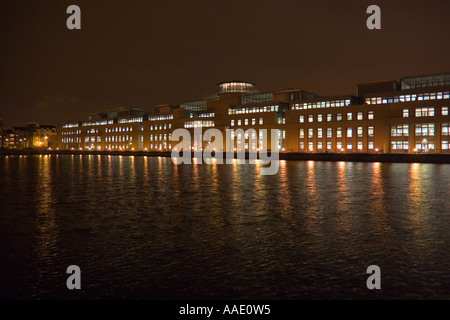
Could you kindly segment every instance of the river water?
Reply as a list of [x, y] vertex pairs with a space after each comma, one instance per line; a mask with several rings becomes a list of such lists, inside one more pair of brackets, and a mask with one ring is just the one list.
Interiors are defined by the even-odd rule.
[[[450, 164], [416, 164], [280, 161], [279, 173], [272, 176], [260, 175], [261, 165], [228, 164], [174, 165], [170, 158], [123, 156], [0, 156], [0, 299], [346, 299], [450, 299]], [[66, 286], [68, 265], [78, 265], [81, 270], [82, 290], [69, 291]], [[375, 264], [381, 268], [381, 290], [368, 290], [366, 268]]]

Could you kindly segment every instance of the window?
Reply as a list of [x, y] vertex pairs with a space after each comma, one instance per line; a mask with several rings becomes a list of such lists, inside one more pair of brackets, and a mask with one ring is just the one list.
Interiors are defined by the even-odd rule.
[[409, 142], [407, 141], [392, 141], [391, 145], [393, 150], [408, 150], [409, 148]]
[[327, 128], [327, 138], [332, 138], [332, 128]]
[[337, 128], [337, 137], [340, 138], [342, 137], [342, 128]]
[[363, 142], [361, 141], [359, 141], [357, 147], [358, 150], [363, 150]]
[[327, 142], [327, 149], [330, 150], [332, 149], [332, 142]]
[[322, 114], [319, 114], [317, 117], [317, 121], [320, 122], [324, 121], [323, 120], [323, 118]]
[[442, 141], [442, 150], [449, 150], [449, 141]]
[[229, 125], [234, 126], [235, 122], [234, 120], [231, 120], [231, 124]]
[[241, 126], [242, 122], [241, 120], [238, 120], [237, 123], [238, 126]]
[[369, 120], [373, 120], [374, 118], [374, 112], [373, 111], [369, 111], [368, 114], [368, 118]]
[[263, 118], [259, 118], [259, 125], [262, 125], [263, 123]]
[[416, 108], [415, 112], [415, 116], [418, 117], [422, 117], [433, 116], [435, 115], [435, 111], [434, 108]]
[[310, 128], [309, 130], [308, 128], [308, 138], [312, 138], [314, 134], [314, 129]]
[[442, 107], [442, 115], [444, 116], [448, 116], [449, 115], [448, 111], [448, 107]]
[[327, 120], [328, 122], [332, 121], [332, 114], [327, 114]]
[[340, 150], [342, 149], [342, 142], [337, 142], [337, 149]]
[[352, 120], [352, 118], [353, 114], [351, 113], [347, 113], [347, 119], [348, 121]]
[[373, 150], [374, 148], [374, 141], [373, 143], [372, 141], [368, 143], [368, 148], [369, 150]]
[[341, 121], [342, 119], [342, 115], [343, 114], [339, 113], [337, 115], [337, 121]]
[[313, 151], [314, 150], [314, 146], [313, 142], [309, 142], [308, 146], [309, 144], [309, 147], [308, 147], [310, 151]]
[[299, 121], [300, 123], [304, 123], [304, 116], [302, 115], [300, 116], [299, 117]]
[[443, 123], [442, 126], [442, 135], [446, 135], [446, 136], [450, 135], [450, 131], [449, 126], [450, 128], [450, 123]]
[[403, 109], [403, 117], [405, 118], [409, 117], [409, 109]]
[[434, 128], [434, 124], [416, 124], [416, 136], [433, 136], [435, 135]]
[[256, 125], [256, 120], [254, 117], [252, 120], [252, 125]]
[[317, 149], [322, 150], [323, 148], [323, 143], [322, 142], [318, 142]]
[[370, 126], [372, 127], [368, 127], [368, 135], [369, 137], [373, 137], [374, 135], [374, 127]]
[[348, 150], [352, 150], [353, 147], [352, 144], [347, 144], [347, 148]]
[[304, 147], [304, 142], [302, 142], [304, 141], [300, 142], [300, 149], [304, 149], [305, 145]]
[[304, 129], [300, 129], [299, 132], [299, 136], [300, 138], [304, 138], [305, 136]]
[[352, 128], [347, 128], [347, 137], [352, 137], [353, 136], [353, 132]]
[[314, 116], [313, 115], [309, 115], [308, 122], [312, 123], [313, 121], [314, 123]]
[[318, 128], [318, 138], [322, 138], [323, 136], [323, 132], [322, 128]]
[[363, 113], [362, 112], [358, 112], [357, 115], [357, 120], [363, 120]]
[[363, 127], [358, 127], [357, 130], [357, 136], [359, 137], [363, 137]]
[[244, 123], [247, 127], [248, 126], [248, 122], [249, 123], [247, 118], [246, 120], [245, 118]]
[[406, 125], [395, 125], [391, 126], [391, 136], [394, 137], [405, 136], [409, 136], [409, 125], [404, 124]]

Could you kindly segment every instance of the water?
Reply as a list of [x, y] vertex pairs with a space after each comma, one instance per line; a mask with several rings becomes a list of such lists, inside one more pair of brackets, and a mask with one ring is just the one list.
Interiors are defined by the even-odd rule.
[[[82, 298], [173, 299], [402, 299], [410, 298], [450, 299], [450, 165], [280, 161], [280, 172], [273, 176], [260, 176], [260, 165], [174, 165], [168, 158], [109, 156], [3, 156], [0, 162], [0, 299], [78, 299]], [[82, 273], [82, 291], [69, 291], [66, 287], [66, 268], [73, 264], [80, 266]], [[368, 291], [366, 268], [373, 263], [381, 268], [381, 290]]]

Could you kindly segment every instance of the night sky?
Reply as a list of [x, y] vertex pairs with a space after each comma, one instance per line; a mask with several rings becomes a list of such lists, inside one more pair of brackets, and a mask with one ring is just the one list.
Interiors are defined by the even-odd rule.
[[[393, 1], [337, 0], [286, 1], [280, 0], [224, 1], [82, 0], [0, 0], [0, 114], [5, 126], [22, 125], [29, 121], [61, 126], [67, 120], [86, 120], [89, 113], [121, 107], [138, 107], [146, 109], [158, 104], [176, 104], [180, 102], [205, 98], [215, 94], [218, 82], [238, 79], [253, 82], [260, 91], [297, 88], [325, 95], [355, 94], [355, 83], [375, 80], [396, 79], [406, 76], [450, 71], [450, 0]], [[81, 7], [82, 30], [67, 30], [66, 25], [66, 8], [73, 3]], [[368, 30], [366, 8], [374, 3], [381, 7], [382, 30]]]

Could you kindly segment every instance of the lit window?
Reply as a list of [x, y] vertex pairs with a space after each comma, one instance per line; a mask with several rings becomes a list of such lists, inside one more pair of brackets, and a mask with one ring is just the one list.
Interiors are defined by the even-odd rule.
[[308, 143], [309, 147], [308, 147], [310, 151], [313, 151], [314, 150], [314, 146], [313, 142], [310, 142]]
[[309, 130], [308, 128], [308, 138], [312, 138], [314, 134], [314, 129], [310, 128]]
[[359, 120], [363, 120], [363, 113], [362, 112], [358, 112], [357, 115], [357, 119]]
[[304, 123], [304, 116], [302, 115], [300, 116], [299, 117], [299, 121], [300, 123]]
[[313, 115], [309, 115], [308, 123], [309, 122], [311, 123], [314, 122], [314, 116]]
[[347, 119], [348, 121], [352, 120], [352, 118], [353, 114], [351, 113], [347, 113]]
[[368, 148], [369, 150], [373, 150], [374, 148], [374, 142], [370, 141], [368, 144]]
[[443, 141], [442, 144], [442, 150], [449, 150], [449, 141]]
[[337, 128], [337, 137], [340, 138], [342, 137], [342, 128]]
[[340, 150], [342, 149], [342, 142], [337, 142], [337, 149]]
[[342, 119], [342, 115], [343, 114], [339, 113], [337, 115], [337, 121], [341, 121]]
[[254, 117], [252, 120], [252, 125], [256, 125], [256, 120]]
[[417, 108], [415, 111], [415, 116], [418, 117], [423, 117], [434, 116], [435, 114], [435, 109], [433, 108]]
[[442, 135], [446, 135], [446, 136], [450, 135], [450, 128], [449, 130], [450, 124], [448, 123], [443, 123], [442, 126]]
[[372, 127], [368, 127], [368, 135], [369, 137], [373, 137], [374, 135], [374, 127], [370, 126]]
[[263, 118], [259, 118], [259, 125], [262, 125], [263, 123]]
[[248, 126], [248, 122], [249, 123], [247, 118], [246, 120], [245, 118], [244, 123], [247, 127]]
[[300, 142], [300, 149], [304, 149], [305, 145], [304, 147], [304, 142], [302, 142], [304, 141]]
[[229, 125], [234, 126], [235, 122], [234, 120], [231, 120], [231, 124]]
[[322, 128], [318, 128], [318, 138], [322, 138], [323, 136], [323, 132]]
[[327, 120], [328, 122], [332, 121], [332, 114], [327, 114]]
[[373, 111], [369, 111], [368, 114], [368, 118], [369, 120], [373, 120], [374, 118], [374, 112]]
[[435, 129], [434, 124], [416, 124], [416, 136], [434, 136], [435, 134], [434, 127]]
[[327, 149], [330, 150], [332, 149], [332, 142], [327, 142]]
[[317, 117], [317, 121], [320, 122], [322, 122], [323, 119], [322, 114], [319, 114]]
[[363, 150], [363, 142], [359, 141], [357, 147], [358, 150]]
[[353, 147], [352, 144], [347, 144], [347, 148], [348, 150], [352, 150]]
[[238, 120], [237, 123], [238, 126], [241, 126], [242, 122], [241, 120]]
[[363, 127], [358, 127], [357, 129], [357, 133], [358, 137], [363, 137]]
[[305, 134], [304, 133], [304, 129], [300, 129], [299, 133], [299, 137], [302, 138], [304, 138]]
[[405, 118], [409, 117], [409, 109], [403, 109], [403, 117]]
[[442, 115], [444, 116], [448, 116], [449, 115], [448, 111], [448, 107], [442, 107]]
[[323, 145], [322, 142], [318, 142], [317, 149], [322, 150], [323, 149]]
[[347, 137], [352, 137], [353, 136], [353, 132], [352, 128], [347, 128]]
[[332, 138], [332, 128], [327, 128], [327, 138]]

